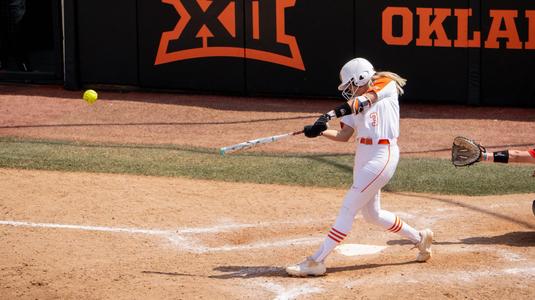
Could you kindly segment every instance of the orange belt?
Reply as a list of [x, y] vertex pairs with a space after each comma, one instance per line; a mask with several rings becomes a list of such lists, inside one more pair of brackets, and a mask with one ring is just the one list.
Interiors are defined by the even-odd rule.
[[[359, 144], [373, 145], [374, 143], [372, 138], [367, 138], [361, 137], [359, 142], [361, 143]], [[379, 139], [376, 144], [390, 144], [390, 143], [389, 139]]]

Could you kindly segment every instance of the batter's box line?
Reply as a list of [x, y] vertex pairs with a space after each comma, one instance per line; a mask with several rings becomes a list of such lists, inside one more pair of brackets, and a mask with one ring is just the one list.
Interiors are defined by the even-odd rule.
[[[205, 228], [184, 228], [177, 230], [145, 229], [141, 228], [132, 228], [82, 225], [47, 223], [38, 223], [23, 221], [16, 221], [0, 220], [0, 225], [19, 227], [58, 229], [64, 229], [86, 231], [119, 233], [134, 234], [150, 236], [156, 236], [162, 238], [166, 238], [171, 244], [184, 251], [196, 253], [221, 252], [232, 251], [241, 251], [268, 248], [280, 248], [290, 246], [305, 246], [320, 243], [324, 237], [312, 237], [271, 241], [262, 241], [254, 243], [238, 245], [226, 245], [215, 247], [205, 246], [198, 242], [187, 236], [188, 234], [209, 233], [214, 233], [226, 231], [232, 231], [232, 229], [237, 229], [255, 227], [253, 224], [230, 224]], [[262, 227], [258, 223], [256, 227]], [[267, 226], [267, 222], [263, 224]], [[184, 231], [184, 234], [179, 234]]]

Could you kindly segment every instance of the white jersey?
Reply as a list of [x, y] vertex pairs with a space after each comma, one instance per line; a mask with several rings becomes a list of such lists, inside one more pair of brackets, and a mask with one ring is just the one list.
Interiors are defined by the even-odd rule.
[[380, 139], [387, 139], [394, 140], [398, 138], [399, 134], [399, 112], [398, 93], [395, 81], [385, 77], [376, 80], [368, 91], [369, 92], [374, 91], [378, 97], [377, 101], [368, 109], [361, 113], [357, 114], [347, 115], [341, 118], [342, 126], [346, 125], [352, 127], [356, 132], [357, 138], [372, 138], [374, 141]]

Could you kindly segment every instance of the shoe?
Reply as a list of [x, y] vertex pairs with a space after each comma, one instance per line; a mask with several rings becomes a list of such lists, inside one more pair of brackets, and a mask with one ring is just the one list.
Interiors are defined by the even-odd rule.
[[326, 274], [326, 268], [324, 262], [317, 262], [308, 256], [305, 260], [300, 263], [293, 265], [291, 265], [286, 268], [286, 272], [291, 276], [301, 277], [312, 276], [320, 276]]
[[424, 262], [430, 259], [432, 255], [431, 246], [432, 246], [433, 238], [433, 233], [430, 229], [426, 229], [419, 232], [421, 239], [420, 243], [416, 244], [416, 246], [415, 247], [419, 249], [419, 252], [416, 259], [419, 262]]

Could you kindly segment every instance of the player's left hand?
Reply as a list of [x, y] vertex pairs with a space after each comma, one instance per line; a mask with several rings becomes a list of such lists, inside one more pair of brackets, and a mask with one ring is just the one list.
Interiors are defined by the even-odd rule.
[[313, 138], [319, 136], [322, 132], [328, 129], [328, 122], [331, 118], [326, 114], [324, 114], [317, 119], [313, 125], [308, 125], [304, 127], [304, 133], [306, 137]]
[[320, 135], [321, 133], [321, 132], [315, 129], [314, 130], [314, 125], [308, 125], [304, 127], [304, 133], [306, 137], [310, 138], [314, 138]]

